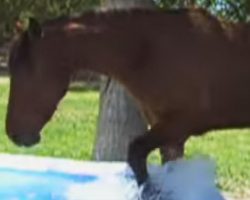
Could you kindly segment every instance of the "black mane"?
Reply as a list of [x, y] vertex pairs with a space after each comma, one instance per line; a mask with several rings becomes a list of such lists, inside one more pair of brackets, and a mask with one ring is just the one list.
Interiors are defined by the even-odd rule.
[[[42, 25], [44, 27], [50, 27], [55, 25], [62, 24], [66, 23], [70, 21], [81, 21], [83, 22], [94, 19], [98, 18], [99, 19], [106, 19], [114, 16], [118, 17], [129, 16], [142, 15], [140, 14], [150, 15], [154, 15], [157, 13], [173, 15], [177, 15], [182, 13], [186, 13], [190, 12], [190, 9], [186, 8], [174, 9], [166, 10], [150, 8], [132, 8], [127, 9], [104, 9], [106, 10], [100, 9], [86, 11], [81, 14], [69, 15], [71, 16], [64, 15], [57, 17], [53, 19], [46, 20]], [[198, 9], [202, 12], [208, 12], [202, 9]]]

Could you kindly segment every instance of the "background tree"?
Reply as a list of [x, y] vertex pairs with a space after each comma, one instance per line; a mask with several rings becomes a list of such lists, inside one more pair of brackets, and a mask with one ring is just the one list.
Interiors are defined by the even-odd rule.
[[77, 12], [82, 12], [95, 6], [99, 5], [100, 0], [63, 0], [65, 1], [57, 0], [41, 0], [37, 1], [31, 0], [1, 0], [0, 3], [0, 44], [2, 43], [11, 37], [14, 31], [13, 28], [15, 23], [17, 19], [25, 19], [30, 16], [34, 16], [40, 20], [43, 21], [43, 20], [62, 15], [68, 15]]
[[[94, 158], [97, 160], [117, 160], [121, 161], [127, 159], [128, 146], [131, 141], [140, 134], [144, 134], [147, 128], [147, 125], [135, 103], [131, 96], [129, 96], [124, 88], [120, 84], [115, 81], [109, 78], [105, 78], [101, 93], [100, 104], [99, 122], [98, 126], [95, 149], [94, 152]], [[153, 2], [150, 0], [101, 0], [102, 6], [110, 8], [123, 8], [140, 7], [144, 7], [153, 6]]]
[[207, 9], [212, 13], [224, 19], [234, 21], [244, 21], [248, 20], [248, 16], [250, 12], [250, 1], [248, 0], [155, 0], [160, 7], [163, 8], [181, 7], [191, 5], [196, 5], [203, 8]]

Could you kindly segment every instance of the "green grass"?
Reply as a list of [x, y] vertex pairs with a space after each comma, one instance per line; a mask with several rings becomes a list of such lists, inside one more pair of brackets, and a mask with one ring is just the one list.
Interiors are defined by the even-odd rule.
[[[64, 157], [76, 159], [87, 160], [91, 159], [92, 150], [95, 138], [96, 123], [98, 111], [98, 93], [94, 91], [89, 91], [79, 92], [70, 91], [61, 103], [54, 117], [47, 125], [44, 131], [42, 142], [38, 145], [29, 149], [15, 147], [5, 136], [4, 123], [8, 91], [8, 78], [0, 78], [0, 152], [31, 154], [47, 156]], [[186, 157], [193, 157], [199, 154], [209, 155], [217, 161], [218, 185], [224, 190], [236, 192], [238, 194], [242, 193], [250, 188], [250, 129], [243, 129], [241, 130], [227, 130], [216, 132], [211, 132], [202, 137], [192, 138], [186, 143]], [[159, 157], [158, 153], [153, 153], [150, 160], [154, 162], [159, 162]]]
[[46, 126], [43, 132], [42, 142], [38, 145], [29, 149], [16, 147], [7, 138], [5, 134], [4, 125], [8, 92], [8, 79], [1, 78], [0, 81], [0, 152], [18, 153], [27, 154], [32, 154], [46, 156], [62, 157], [69, 158], [87, 160], [91, 159], [91, 155], [93, 147], [93, 143], [95, 136], [96, 121], [98, 112], [98, 93], [93, 91], [77, 92], [69, 92], [60, 104], [57, 111], [51, 121]]
[[231, 130], [217, 131], [211, 132], [202, 137], [195, 138], [191, 138], [188, 142], [186, 146], [186, 157], [192, 157], [198, 154], [209, 155], [216, 160], [218, 177], [218, 185], [223, 189], [229, 191], [235, 191], [238, 195], [247, 191], [249, 191], [250, 187], [250, 137], [250, 129], [236, 130]]

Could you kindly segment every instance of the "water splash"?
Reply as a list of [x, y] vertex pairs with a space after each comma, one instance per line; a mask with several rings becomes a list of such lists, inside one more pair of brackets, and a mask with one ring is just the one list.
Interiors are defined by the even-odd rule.
[[140, 190], [141, 190], [140, 197], [143, 200], [225, 200], [216, 187], [215, 180], [215, 162], [209, 159], [198, 158], [193, 160], [179, 160], [170, 162], [161, 167], [159, 166], [155, 166], [150, 168], [150, 175], [149, 179]]

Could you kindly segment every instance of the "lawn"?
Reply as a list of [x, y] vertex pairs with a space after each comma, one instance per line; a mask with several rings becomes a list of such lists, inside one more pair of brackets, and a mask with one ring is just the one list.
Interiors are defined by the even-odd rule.
[[[43, 141], [38, 145], [29, 149], [15, 147], [5, 136], [4, 126], [6, 107], [8, 92], [8, 78], [0, 78], [0, 152], [31, 154], [46, 156], [64, 157], [69, 158], [85, 160], [90, 160], [94, 144], [98, 110], [98, 92], [94, 91], [69, 91], [65, 98], [61, 103], [53, 119], [48, 123], [43, 132]], [[196, 138], [191, 138], [186, 145], [186, 157], [192, 157], [199, 154], [209, 155], [216, 160], [218, 168], [218, 184], [223, 190], [232, 191], [239, 194], [250, 189], [250, 129], [243, 129], [241, 130], [225, 130], [217, 132], [211, 132], [202, 137]], [[158, 153], [153, 153], [149, 159], [153, 162], [159, 162], [159, 157]]]
[[57, 111], [51, 121], [46, 126], [43, 132], [42, 142], [38, 145], [29, 149], [16, 147], [7, 138], [5, 134], [4, 127], [8, 90], [8, 78], [0, 78], [0, 148], [0, 152], [20, 153], [29, 154], [33, 154], [45, 156], [66, 157], [66, 158], [81, 159], [87, 160], [91, 159], [91, 155], [93, 147], [93, 142], [95, 138], [95, 133], [98, 105], [98, 93], [93, 91], [88, 91], [82, 92], [76, 91], [72, 91], [67, 94], [63, 101], [59, 106]]

